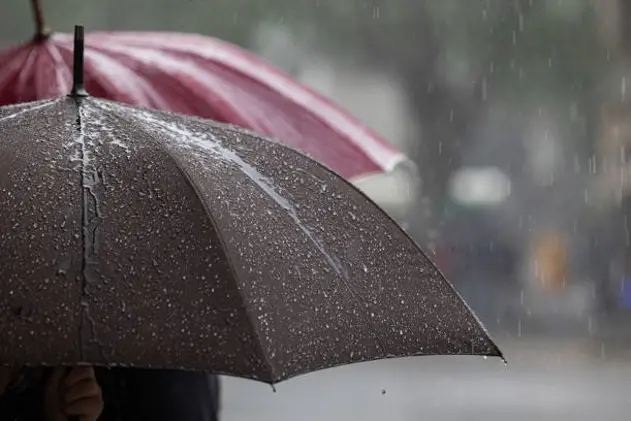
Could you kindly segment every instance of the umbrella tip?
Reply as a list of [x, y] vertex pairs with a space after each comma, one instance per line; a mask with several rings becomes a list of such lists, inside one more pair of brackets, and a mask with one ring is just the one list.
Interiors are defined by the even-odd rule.
[[84, 97], [89, 96], [84, 85], [84, 27], [76, 24], [74, 34], [74, 49], [73, 72], [73, 83], [72, 90], [70, 94], [71, 97]]

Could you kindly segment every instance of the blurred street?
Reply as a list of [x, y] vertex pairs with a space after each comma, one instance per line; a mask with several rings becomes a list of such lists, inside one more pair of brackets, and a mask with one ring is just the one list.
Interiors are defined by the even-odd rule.
[[607, 343], [566, 340], [513, 338], [499, 340], [509, 359], [508, 367], [498, 360], [461, 357], [432, 357], [376, 362], [334, 369], [290, 380], [279, 385], [275, 394], [269, 386], [236, 379], [225, 379], [223, 420], [228, 421], [338, 420], [342, 421], [403, 420], [407, 421], [498, 420], [524, 421], [541, 420], [625, 420], [631, 410], [631, 365], [620, 357], [623, 350], [610, 348]]

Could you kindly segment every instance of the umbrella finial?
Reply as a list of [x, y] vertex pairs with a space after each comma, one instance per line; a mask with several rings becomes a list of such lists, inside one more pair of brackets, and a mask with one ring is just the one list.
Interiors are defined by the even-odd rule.
[[73, 87], [70, 96], [75, 97], [84, 97], [89, 96], [84, 85], [84, 27], [80, 25], [76, 25], [74, 35], [74, 50], [73, 73]]
[[43, 12], [39, 0], [31, 0], [31, 4], [36, 28], [35, 41], [41, 41], [49, 38], [52, 32], [46, 25], [43, 16]]

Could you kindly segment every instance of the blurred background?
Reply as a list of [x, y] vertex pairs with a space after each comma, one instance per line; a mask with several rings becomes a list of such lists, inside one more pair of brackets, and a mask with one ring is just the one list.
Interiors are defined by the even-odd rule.
[[[268, 387], [228, 378], [225, 382], [224, 420], [354, 420], [390, 419], [394, 420], [561, 419], [623, 419], [631, 408], [631, 367], [627, 359], [631, 342], [631, 101], [631, 1], [620, 0], [42, 0], [47, 21], [53, 30], [69, 32], [74, 24], [84, 24], [88, 30], [166, 30], [201, 33], [222, 38], [248, 48], [341, 105], [404, 151], [417, 166], [415, 171], [402, 167], [390, 174], [391, 180], [364, 180], [360, 186], [402, 224], [455, 285], [507, 352], [509, 367], [495, 361], [435, 358], [373, 363], [332, 370], [290, 381], [273, 395]], [[30, 6], [27, 0], [4, 0], [0, 5], [0, 45], [28, 39], [34, 34]]]

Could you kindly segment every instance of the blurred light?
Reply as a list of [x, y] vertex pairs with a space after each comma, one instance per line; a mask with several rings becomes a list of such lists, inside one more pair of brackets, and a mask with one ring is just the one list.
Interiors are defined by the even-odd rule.
[[469, 167], [458, 170], [452, 177], [449, 184], [449, 192], [451, 196], [456, 202], [469, 206], [492, 206], [497, 205], [503, 202], [510, 196], [511, 190], [511, 182], [508, 176], [498, 168], [494, 167], [481, 167], [479, 168]]

